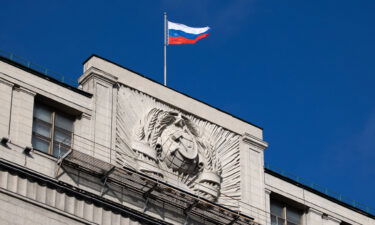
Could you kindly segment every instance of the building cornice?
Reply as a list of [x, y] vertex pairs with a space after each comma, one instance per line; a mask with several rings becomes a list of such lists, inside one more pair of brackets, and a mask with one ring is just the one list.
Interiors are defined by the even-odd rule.
[[341, 224], [342, 221], [330, 215], [326, 215], [324, 218], [327, 220], [330, 220], [338, 224]]
[[250, 134], [246, 133], [245, 132], [242, 136], [242, 140], [243, 142], [251, 145], [256, 147], [257, 150], [261, 151], [265, 150], [268, 146], [268, 143]]
[[309, 208], [308, 211], [308, 213], [313, 213], [318, 215], [320, 216], [324, 215], [322, 214], [324, 213], [318, 210], [313, 208]]
[[2, 78], [0, 78], [0, 83], [4, 84], [8, 86], [12, 87], [15, 85], [13, 83]]
[[84, 74], [78, 79], [78, 83], [81, 84], [85, 83], [86, 82], [91, 79], [96, 78], [113, 85], [113, 84], [117, 83], [118, 78], [115, 76], [111, 74], [105, 72], [101, 70], [94, 67], [91, 67], [87, 70], [86, 70]]
[[361, 214], [373, 219], [375, 219], [375, 215], [374, 215], [359, 208], [353, 206], [345, 202], [341, 201], [334, 197], [328, 195], [317, 190], [313, 188], [288, 177], [277, 172], [267, 168], [264, 168], [265, 173], [280, 179], [294, 185], [310, 192], [330, 201], [331, 201], [346, 208], [354, 211]]
[[2, 56], [0, 56], [0, 61], [1, 61], [8, 64], [18, 68], [29, 73], [49, 81], [53, 83], [57, 84], [72, 91], [80, 94], [87, 97], [91, 98], [92, 96], [92, 94], [86, 92], [79, 89], [75, 87], [60, 81], [52, 77], [46, 75], [38, 71], [31, 68], [25, 66], [21, 64], [9, 59]]
[[92, 224], [92, 225], [96, 224], [85, 219], [64, 211], [50, 206], [51, 205], [44, 204], [33, 199], [29, 198], [26, 197], [12, 191], [6, 190], [8, 189], [1, 188], [0, 191], [0, 193], [8, 195], [14, 198], [16, 198], [22, 201], [24, 201], [32, 204], [45, 209], [64, 216], [65, 217], [72, 219], [79, 222], [83, 224]]
[[[104, 58], [97, 55], [93, 54], [84, 61], [83, 63], [85, 71], [93, 67], [99, 68], [105, 71], [110, 71], [115, 67], [117, 72], [113, 72], [118, 78], [119, 83], [153, 97], [160, 100], [164, 100], [165, 96], [171, 97], [171, 95], [177, 99], [181, 99], [181, 101], [191, 100], [195, 103], [202, 104], [202, 105], [198, 107], [205, 107], [207, 106], [213, 110], [217, 111], [224, 114], [231, 121], [230, 116], [247, 126], [249, 125], [253, 128], [260, 129], [260, 134], [259, 136], [261, 139], [262, 135], [263, 128], [229, 113], [224, 111], [205, 102], [200, 100], [174, 89], [170, 87], [167, 87], [162, 84], [143, 75], [131, 69], [118, 64], [110, 60]], [[203, 116], [194, 110], [188, 110], [183, 107], [182, 108], [180, 104], [176, 104], [172, 102], [168, 102], [178, 108], [183, 109], [191, 114], [196, 115], [201, 118], [206, 118], [206, 116]], [[224, 125], [216, 120], [214, 121], [210, 121], [216, 124], [220, 124], [227, 129], [239, 134], [243, 133], [242, 129], [239, 130], [231, 128], [232, 126]], [[152, 89], [156, 88], [156, 90], [151, 91], [145, 88], [140, 88], [139, 82], [145, 82], [146, 86], [151, 84]], [[127, 76], [125, 80], [124, 72], [130, 72], [129, 77]], [[166, 95], [154, 94], [161, 91]], [[130, 80], [133, 82], [124, 82]], [[82, 78], [81, 76], [80, 81], [81, 83]]]
[[85, 118], [86, 119], [91, 120], [92, 115], [91, 117], [91, 115], [86, 113], [82, 113], [81, 116], [81, 118]]
[[85, 201], [90, 202], [101, 207], [112, 211], [119, 214], [125, 214], [128, 216], [143, 222], [147, 224], [171, 224], [162, 220], [155, 218], [143, 213], [133, 209], [123, 206], [123, 205], [105, 198], [89, 192], [67, 183], [60, 181], [55, 180], [42, 174], [20, 166], [6, 160], [0, 158], [0, 169], [5, 170], [11, 173], [37, 183], [59, 191], [65, 193], [70, 196], [73, 196], [77, 198]]
[[36, 94], [36, 93], [26, 88], [22, 87], [15, 87], [14, 91], [15, 90], [19, 92], [22, 92], [28, 94], [32, 96], [35, 96]]

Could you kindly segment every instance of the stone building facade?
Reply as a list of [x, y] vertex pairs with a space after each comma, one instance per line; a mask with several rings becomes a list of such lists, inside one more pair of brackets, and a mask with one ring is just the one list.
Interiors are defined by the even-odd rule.
[[135, 72], [100, 57], [93, 55], [84, 62], [84, 71], [79, 80], [79, 88], [70, 86], [6, 58], [0, 58], [0, 220], [2, 224], [234, 224], [326, 225], [351, 224], [375, 225], [374, 215], [333, 198], [264, 167], [264, 151], [268, 145], [263, 139], [263, 129], [244, 121], [181, 93], [150, 80]]

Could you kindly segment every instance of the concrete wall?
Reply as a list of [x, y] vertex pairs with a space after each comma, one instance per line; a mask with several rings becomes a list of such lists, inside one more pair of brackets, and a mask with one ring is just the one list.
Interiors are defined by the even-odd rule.
[[2, 225], [21, 225], [25, 224], [36, 225], [44, 225], [57, 224], [55, 225], [70, 224], [74, 225], [77, 224], [90, 224], [87, 222], [80, 222], [58, 213], [24, 200], [25, 199], [15, 197], [11, 194], [0, 192], [0, 209], [2, 213], [0, 213], [0, 219]]
[[[304, 217], [304, 225], [337, 225], [343, 221], [352, 224], [375, 225], [374, 220], [359, 213], [316, 195], [264, 172], [264, 150], [268, 145], [263, 140], [263, 134], [261, 129], [182, 94], [151, 81], [119, 66], [97, 57], [92, 57], [84, 64], [84, 74], [80, 79], [83, 89], [93, 94], [92, 98], [73, 91], [4, 62], [0, 61], [0, 122], [0, 138], [9, 137], [12, 141], [6, 146], [0, 146], [0, 158], [28, 169], [34, 173], [67, 183], [100, 197], [101, 193], [101, 182], [74, 171], [62, 170], [57, 174], [57, 159], [43, 153], [35, 152], [30, 156], [23, 154], [23, 149], [31, 144], [34, 99], [39, 96], [52, 100], [74, 111], [76, 116], [74, 127], [74, 149], [85, 153], [112, 164], [114, 138], [116, 109], [114, 106], [117, 101], [117, 83], [121, 83], [153, 97], [164, 103], [180, 109], [197, 117], [218, 125], [241, 136], [240, 149], [240, 173], [241, 179], [238, 204], [241, 213], [255, 218], [255, 221], [261, 224], [270, 224], [269, 216], [270, 208], [270, 194], [276, 193], [304, 205], [309, 208]], [[42, 223], [49, 224], [138, 224], [129, 218], [73, 197], [4, 171], [0, 171], [0, 220], [10, 224], [38, 224]], [[101, 197], [137, 211], [143, 211], [144, 199], [136, 198], [116, 187], [112, 187], [111, 194], [106, 194]], [[154, 205], [145, 214], [175, 224], [181, 224], [185, 219], [181, 211], [178, 217], [175, 210]]]
[[12, 99], [11, 111], [10, 116], [10, 137], [11, 141], [23, 147], [29, 146], [30, 147], [32, 146], [31, 142], [32, 136], [33, 108], [34, 110], [34, 99], [35, 93], [25, 88], [21, 87], [16, 87], [18, 88], [13, 88]]
[[[2, 61], [0, 61], [0, 78], [8, 82], [21, 87], [32, 92], [39, 94], [53, 100], [84, 113], [91, 115], [92, 103], [91, 99], [81, 94], [75, 92], [62, 86], [42, 78]], [[0, 90], [3, 91], [3, 89]]]
[[0, 92], [1, 90], [0, 99], [1, 104], [2, 102], [0, 109], [0, 137], [9, 137], [10, 135], [10, 118], [11, 112], [10, 114], [11, 109], [12, 95], [13, 83], [12, 83], [0, 78]]
[[0, 218], [1, 224], [44, 224], [48, 225], [57, 224], [106, 224], [110, 225], [131, 224], [141, 224], [135, 220], [130, 218], [95, 205], [93, 203], [84, 201], [73, 196], [70, 196], [63, 192], [49, 187], [12, 174], [6, 171], [0, 171]]
[[[26, 71], [0, 61], [0, 104], [4, 106], [0, 111], [2, 116], [0, 122], [2, 137], [10, 137], [11, 141], [5, 146], [0, 146], [0, 158], [31, 170], [32, 172], [53, 178], [84, 189], [100, 197], [102, 185], [100, 179], [93, 180], [81, 174], [77, 175], [75, 171], [68, 172], [63, 169], [59, 170], [62, 174], [57, 173], [58, 169], [57, 159], [44, 153], [35, 151], [26, 156], [23, 151], [26, 146], [31, 146], [32, 128], [34, 101], [38, 96], [58, 103], [74, 111], [76, 118], [74, 126], [74, 141], [73, 146], [75, 150], [81, 151], [104, 161], [110, 162], [111, 152], [113, 141], [113, 106], [116, 101], [116, 89], [112, 77], [106, 77], [102, 74], [93, 74], [87, 82], [83, 84], [84, 89], [93, 93], [93, 98], [87, 97], [30, 73]], [[146, 213], [156, 218], [162, 218], [170, 223], [177, 224], [185, 223], [186, 217], [182, 212], [176, 213], [174, 208], [154, 206], [150, 202], [150, 208]], [[116, 193], [116, 196], [109, 194], [102, 196], [105, 198], [142, 212], [145, 203], [143, 198], [134, 200], [130, 193], [125, 194], [116, 187], [111, 187], [111, 193]], [[4, 175], [3, 186], [5, 192], [10, 187], [14, 193], [18, 187], [8, 184], [8, 175]], [[49, 199], [47, 189], [37, 194], [41, 200], [40, 205], [47, 204], [43, 199]], [[20, 191], [33, 190], [33, 184], [26, 182], [26, 186]], [[61, 200], [51, 201], [50, 206], [61, 206]], [[70, 214], [78, 214], [79, 218], [86, 218], [79, 211], [75, 212], [70, 210]], [[19, 206], [20, 210], [30, 207], [25, 203]], [[106, 218], [98, 224], [109, 224]], [[12, 175], [11, 182], [20, 178]], [[197, 218], [190, 218], [190, 221], [197, 221]], [[65, 205], [63, 210], [71, 208]], [[40, 213], [48, 218], [47, 214]], [[17, 199], [19, 195], [13, 195]], [[98, 212], [90, 214], [97, 215]]]
[[207, 105], [192, 98], [171, 89], [167, 88], [162, 85], [138, 75], [131, 71], [95, 56], [92, 56], [84, 65], [84, 75], [79, 79], [81, 84], [91, 72], [90, 69], [94, 69], [101, 72], [114, 77], [118, 82], [126, 85], [158, 99], [169, 104], [182, 109], [198, 117], [203, 118], [213, 123], [239, 134], [247, 133], [259, 139], [263, 139], [262, 129], [248, 123], [242, 121], [232, 116]]
[[336, 225], [345, 222], [351, 224], [375, 225], [375, 220], [364, 215], [329, 200], [295, 185], [276, 177], [266, 173], [265, 176], [265, 183], [266, 187], [270, 192], [278, 194], [287, 198], [294, 201], [304, 205], [309, 208], [309, 209], [306, 215], [306, 220], [304, 221], [304, 225], [323, 225], [327, 224]]
[[266, 199], [264, 181], [264, 150], [267, 146], [267, 144], [261, 141], [256, 139], [252, 136], [245, 134], [242, 137], [240, 150], [241, 172], [241, 211], [253, 217], [259, 223], [263, 224], [267, 224], [268, 214], [267, 215], [266, 204], [267, 206]]
[[[168, 224], [183, 224], [187, 218], [182, 211], [167, 205], [161, 205], [151, 200], [148, 203], [147, 211], [144, 212], [146, 201], [138, 192], [123, 188], [120, 185], [108, 184], [104, 186], [100, 179], [88, 175], [67, 167], [62, 168], [58, 171], [57, 159], [42, 153], [34, 152], [32, 156], [27, 156], [22, 153], [23, 149], [11, 143], [6, 147], [0, 145], [0, 161], [4, 161], [19, 167], [25, 168], [32, 173], [42, 178], [51, 178], [64, 184], [71, 185], [96, 196], [100, 199], [102, 197], [107, 200], [120, 205], [128, 209], [135, 210], [156, 219], [163, 220]], [[43, 209], [46, 208], [55, 213], [71, 218], [85, 224], [137, 224], [136, 219], [132, 219], [128, 216], [121, 215], [116, 211], [111, 210], [76, 197], [70, 194], [66, 194], [63, 190], [39, 182], [35, 179], [28, 179], [0, 168], [0, 193], [8, 194], [11, 202], [13, 198], [20, 199], [14, 207], [20, 207], [19, 211], [29, 207], [29, 203], [36, 205], [35, 210], [39, 207], [41, 211], [40, 216], [50, 217], [49, 213], [42, 213]], [[211, 223], [198, 222], [199, 218], [191, 217], [188, 224], [199, 224], [214, 225]], [[0, 211], [0, 217], [5, 215], [6, 212]], [[3, 204], [0, 197], [0, 205]], [[16, 215], [10, 214], [11, 218]]]

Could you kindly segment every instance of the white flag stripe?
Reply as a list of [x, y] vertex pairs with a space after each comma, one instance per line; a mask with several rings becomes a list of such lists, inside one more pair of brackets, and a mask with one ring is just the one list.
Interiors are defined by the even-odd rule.
[[183, 24], [174, 23], [169, 21], [168, 22], [168, 29], [180, 30], [187, 33], [196, 34], [200, 34], [205, 32], [209, 30], [211, 28], [207, 27], [203, 27], [197, 28], [189, 27]]

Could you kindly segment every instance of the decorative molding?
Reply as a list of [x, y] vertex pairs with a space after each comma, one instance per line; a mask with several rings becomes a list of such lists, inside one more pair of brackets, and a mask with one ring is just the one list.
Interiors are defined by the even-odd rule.
[[257, 149], [253, 149], [256, 150], [261, 151], [265, 150], [268, 146], [268, 143], [250, 134], [246, 133], [245, 132], [242, 136], [242, 140], [243, 142], [251, 145], [255, 147]]
[[[47, 210], [51, 211], [60, 215], [76, 221], [85, 224], [91, 224], [93, 225], [97, 223], [91, 222], [85, 219], [75, 215], [67, 212], [63, 210], [56, 207], [51, 207], [53, 206], [48, 205], [44, 202], [40, 202], [36, 200], [20, 194], [8, 190], [4, 188], [0, 188], [0, 193], [8, 195], [14, 198], [16, 198], [20, 200], [37, 206]], [[56, 194], [59, 195], [59, 194], [60, 193]]]
[[83, 112], [83, 113], [80, 114], [80, 118], [82, 119], [82, 118], [86, 119], [91, 120], [92, 115], [88, 114]]
[[[86, 224], [101, 224], [105, 221], [110, 221], [109, 225], [117, 225], [116, 220], [112, 221], [111, 218], [116, 217], [124, 224], [143, 224], [147, 223], [164, 224], [171, 224], [123, 205], [122, 204], [102, 197], [64, 182], [55, 180], [38, 173], [32, 170], [0, 160], [0, 193], [4, 193], [16, 198], [34, 204], [38, 206]], [[77, 207], [78, 203], [82, 207]], [[94, 216], [96, 212], [98, 215]], [[106, 214], [101, 212], [107, 212]]]
[[105, 82], [111, 85], [116, 84], [118, 79], [117, 77], [113, 75], [103, 71], [94, 67], [90, 67], [78, 80], [78, 84], [82, 84], [88, 81], [88, 80], [96, 78]]
[[333, 221], [334, 222], [338, 224], [341, 224], [342, 221], [330, 215], [327, 215], [324, 219]]
[[9, 81], [2, 78], [0, 78], [0, 83], [2, 83], [11, 87], [15, 86], [14, 85], [13, 83]]
[[35, 96], [36, 94], [36, 93], [30, 90], [23, 87], [15, 87], [14, 90], [20, 92], [22, 92], [28, 94], [32, 96]]
[[219, 126], [186, 113], [181, 110], [167, 105], [145, 94], [122, 85], [119, 89], [117, 106], [116, 127], [116, 161], [118, 165], [131, 168], [148, 174], [199, 196], [223, 205], [232, 209], [238, 209], [238, 201], [241, 197], [240, 190], [240, 175], [239, 154], [240, 136]]
[[318, 210], [313, 208], [309, 208], [308, 211], [308, 213], [313, 213], [317, 215], [322, 216], [323, 214], [324, 213]]

